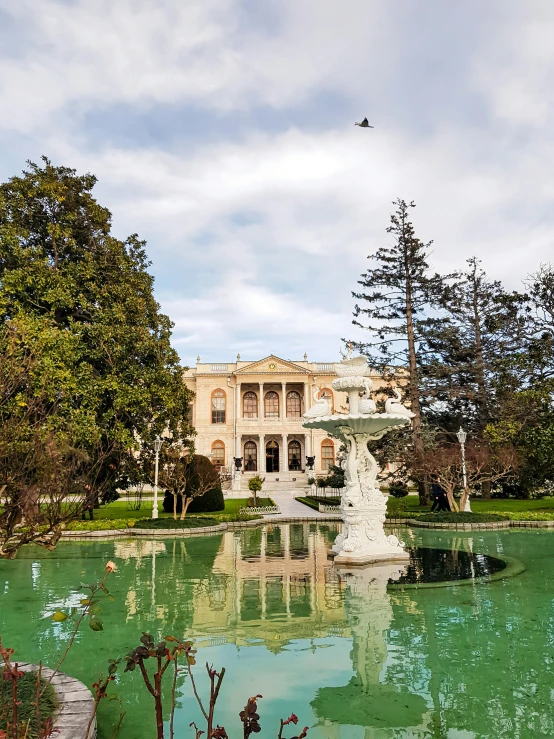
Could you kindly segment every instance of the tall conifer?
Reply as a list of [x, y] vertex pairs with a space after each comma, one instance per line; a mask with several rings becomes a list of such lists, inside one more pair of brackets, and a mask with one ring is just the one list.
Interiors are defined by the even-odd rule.
[[[430, 320], [429, 309], [440, 292], [442, 281], [439, 275], [431, 275], [427, 260], [432, 242], [424, 243], [416, 237], [413, 225], [410, 220], [410, 210], [415, 207], [415, 203], [399, 199], [393, 203], [397, 209], [391, 214], [391, 223], [386, 232], [392, 237], [392, 244], [380, 248], [368, 257], [373, 264], [358, 281], [364, 290], [352, 294], [360, 302], [355, 305], [353, 324], [369, 330], [370, 336], [367, 342], [357, 342], [358, 349], [368, 356], [370, 364], [381, 371], [397, 374], [398, 378], [406, 380], [407, 398], [414, 416], [412, 426], [413, 453], [416, 461], [423, 460], [424, 452], [421, 399], [421, 366], [425, 361], [426, 330]], [[418, 486], [421, 506], [429, 503], [425, 480], [419, 479]]]

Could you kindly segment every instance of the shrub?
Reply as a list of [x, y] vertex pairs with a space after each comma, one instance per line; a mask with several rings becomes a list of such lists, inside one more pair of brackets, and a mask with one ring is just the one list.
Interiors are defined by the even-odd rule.
[[395, 498], [402, 498], [406, 497], [409, 493], [408, 487], [405, 483], [401, 482], [392, 482], [389, 487], [389, 494]]
[[405, 516], [407, 508], [407, 502], [401, 498], [400, 499], [394, 498], [390, 498], [387, 502], [387, 516], [393, 518], [401, 518]]
[[482, 513], [484, 514], [462, 512], [458, 513], [448, 512], [440, 513], [425, 513], [413, 517], [420, 521], [444, 523], [483, 523], [509, 520], [507, 515]]
[[[213, 486], [205, 494], [193, 498], [186, 513], [199, 513], [221, 511], [225, 509], [225, 504], [219, 476], [211, 462], [207, 457], [200, 455], [194, 455], [191, 465], [192, 469], [186, 484], [186, 495], [193, 494], [200, 484], [204, 485], [206, 481], [213, 481]], [[164, 512], [173, 513], [174, 497], [172, 492], [166, 491], [164, 496], [163, 505]], [[177, 495], [177, 514], [182, 512], [182, 495]]]
[[333, 489], [340, 489], [345, 487], [344, 475], [335, 474], [327, 475], [326, 482], [326, 487], [329, 487]]
[[248, 486], [251, 491], [255, 493], [260, 492], [262, 489], [265, 478], [261, 478], [258, 474], [249, 480]]
[[257, 493], [261, 491], [265, 478], [262, 478], [258, 475], [256, 475], [250, 479], [248, 485], [249, 489], [253, 492], [253, 496], [248, 500], [248, 507], [255, 507], [258, 505], [257, 500]]
[[188, 528], [209, 527], [217, 525], [222, 522], [220, 518], [217, 519], [208, 517], [187, 517], [183, 520], [170, 518], [146, 519], [140, 519], [136, 521], [135, 528], [142, 529], [179, 529]]

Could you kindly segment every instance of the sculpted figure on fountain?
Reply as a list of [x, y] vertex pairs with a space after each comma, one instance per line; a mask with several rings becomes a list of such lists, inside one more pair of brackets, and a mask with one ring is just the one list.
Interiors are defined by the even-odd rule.
[[[377, 485], [378, 465], [368, 446], [369, 442], [380, 438], [393, 428], [410, 422], [411, 412], [399, 403], [388, 402], [386, 410], [394, 412], [377, 413], [375, 404], [370, 395], [372, 383], [368, 377], [370, 370], [364, 357], [351, 357], [352, 349], [351, 345], [342, 362], [335, 364], [335, 370], [338, 376], [332, 383], [333, 389], [347, 391], [349, 401], [349, 412], [330, 415], [330, 409], [324, 408], [319, 399], [305, 414], [304, 426], [322, 428], [345, 443], [346, 453], [341, 463], [345, 473], [345, 486], [342, 491], [340, 508], [344, 521], [344, 531], [337, 539], [332, 549], [337, 555], [336, 562], [360, 564], [382, 560], [401, 559], [408, 558], [400, 541], [393, 535], [386, 536], [384, 529], [386, 509], [386, 499]], [[364, 394], [360, 400], [362, 390]]]

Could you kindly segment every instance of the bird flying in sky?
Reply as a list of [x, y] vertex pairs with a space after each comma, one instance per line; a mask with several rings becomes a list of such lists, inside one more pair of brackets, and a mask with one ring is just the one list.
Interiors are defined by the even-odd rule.
[[373, 128], [375, 127], [369, 125], [367, 117], [363, 119], [362, 123], [356, 122], [355, 121], [355, 125], [362, 127], [366, 127]]

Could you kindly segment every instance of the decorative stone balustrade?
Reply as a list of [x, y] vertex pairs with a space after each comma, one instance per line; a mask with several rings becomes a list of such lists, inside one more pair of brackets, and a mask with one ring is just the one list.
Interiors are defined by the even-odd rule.
[[248, 507], [239, 509], [239, 513], [243, 515], [261, 515], [276, 514], [280, 514], [280, 508], [277, 506], [260, 506], [256, 507]]
[[340, 513], [340, 508], [339, 506], [321, 503], [320, 504], [319, 502], [318, 507], [319, 512], [326, 513]]

